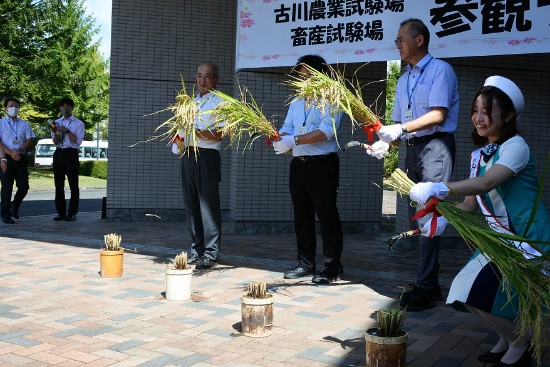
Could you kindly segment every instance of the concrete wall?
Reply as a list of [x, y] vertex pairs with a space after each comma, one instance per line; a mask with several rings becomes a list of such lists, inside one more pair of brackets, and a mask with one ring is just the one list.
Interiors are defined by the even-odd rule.
[[[179, 159], [171, 153], [166, 141], [153, 141], [129, 147], [139, 141], [146, 140], [158, 125], [171, 116], [168, 112], [147, 115], [163, 109], [174, 100], [175, 93], [181, 88], [180, 74], [184, 79], [190, 93], [197, 64], [205, 59], [219, 64], [222, 80], [218, 87], [222, 92], [233, 93], [239, 83], [249, 88], [259, 104], [263, 105], [265, 114], [273, 117], [274, 124], [280, 128], [286, 114], [286, 104], [290, 91], [282, 84], [291, 68], [262, 69], [234, 71], [236, 20], [236, 1], [217, 1], [198, 3], [179, 1], [160, 1], [151, 6], [145, 1], [113, 0], [113, 16], [111, 70], [110, 138], [110, 156], [107, 204], [107, 221], [143, 221], [160, 219], [146, 214], [154, 214], [166, 221], [183, 221], [183, 204], [180, 182]], [[289, 156], [279, 157], [260, 139], [246, 152], [234, 147], [222, 151], [222, 180], [221, 187], [222, 209], [231, 222], [231, 229], [237, 233], [293, 232], [292, 209], [288, 185]], [[358, 147], [341, 154], [341, 177], [339, 199], [340, 212], [346, 232], [377, 231], [380, 227], [382, 192], [375, 184], [382, 185], [382, 162], [367, 157]], [[364, 83], [385, 79], [386, 63], [373, 63], [362, 68], [358, 76]], [[363, 92], [368, 101], [381, 101], [374, 107], [379, 114], [384, 114], [385, 83], [379, 82], [371, 85]], [[364, 140], [364, 132], [354, 138], [349, 118], [342, 123], [339, 140], [344, 144], [353, 139]], [[359, 65], [348, 65], [345, 70], [351, 75]]]
[[[171, 116], [168, 112], [146, 116], [163, 109], [173, 102], [176, 94], [182, 87], [181, 78], [186, 81], [188, 92], [192, 90], [197, 65], [202, 61], [210, 60], [218, 64], [223, 78], [218, 88], [230, 92], [233, 87], [234, 61], [234, 44], [236, 3], [232, 1], [207, 1], [196, 7], [195, 2], [158, 0], [154, 4], [144, 0], [129, 1], [113, 0], [113, 13], [111, 69], [110, 130], [110, 161], [108, 170], [107, 219], [114, 221], [159, 220], [145, 214], [152, 213], [158, 215], [164, 220], [180, 221], [183, 217], [183, 202], [181, 189], [179, 159], [172, 153], [167, 141], [156, 141], [130, 146], [151, 136], [158, 125]], [[222, 156], [222, 169], [221, 198], [224, 208], [228, 209], [229, 193], [230, 151], [223, 151]]]

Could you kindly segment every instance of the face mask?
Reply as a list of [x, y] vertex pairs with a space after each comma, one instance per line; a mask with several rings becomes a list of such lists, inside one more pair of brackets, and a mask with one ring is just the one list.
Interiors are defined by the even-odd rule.
[[65, 107], [60, 107], [60, 111], [63, 116], [64, 116], [66, 111]]
[[9, 107], [7, 110], [7, 114], [11, 117], [16, 117], [19, 111], [19, 108], [15, 107]]

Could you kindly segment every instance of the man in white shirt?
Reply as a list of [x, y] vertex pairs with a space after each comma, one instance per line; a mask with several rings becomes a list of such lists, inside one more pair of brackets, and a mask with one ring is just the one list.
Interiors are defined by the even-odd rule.
[[[84, 138], [85, 130], [85, 126], [83, 122], [72, 115], [75, 103], [71, 98], [62, 98], [58, 103], [62, 116], [55, 121], [55, 127], [52, 128], [51, 135], [54, 143], [57, 147], [53, 157], [53, 163], [55, 190], [55, 205], [58, 216], [54, 217], [54, 221], [74, 221], [78, 212], [79, 200], [79, 148]], [[64, 187], [66, 175], [71, 193], [68, 210], [67, 212]]]
[[[197, 269], [208, 269], [215, 266], [219, 256], [221, 237], [221, 214], [219, 190], [219, 183], [221, 179], [220, 153], [222, 136], [215, 126], [210, 113], [201, 113], [195, 121], [196, 143], [184, 138], [182, 145], [185, 150], [181, 156], [181, 176], [188, 227], [192, 241], [188, 257], [188, 264], [196, 264]], [[195, 97], [201, 112], [214, 109], [221, 100], [211, 93], [215, 88], [219, 80], [218, 66], [210, 62], [203, 62], [198, 67], [196, 74], [196, 85], [199, 91]]]
[[[2, 184], [1, 193], [1, 215], [3, 224], [16, 224], [12, 217], [19, 219], [19, 208], [29, 189], [29, 181], [28, 166], [26, 156], [27, 150], [31, 147], [33, 139], [35, 135], [29, 123], [17, 117], [21, 103], [15, 98], [5, 98], [4, 103], [5, 117], [0, 120], [0, 147], [2, 150], [0, 154], [1, 165], [0, 178]], [[17, 192], [11, 202], [14, 181], [17, 186]]]

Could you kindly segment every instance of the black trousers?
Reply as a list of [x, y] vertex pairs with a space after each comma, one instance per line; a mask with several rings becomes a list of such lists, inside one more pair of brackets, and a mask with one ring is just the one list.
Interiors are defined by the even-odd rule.
[[221, 169], [220, 152], [215, 149], [200, 149], [197, 155], [192, 148], [181, 157], [181, 173], [184, 202], [187, 216], [188, 229], [192, 240], [190, 253], [199, 256], [206, 256], [216, 261], [219, 256], [221, 241], [221, 214], [219, 190], [219, 183], [221, 179]]
[[294, 223], [297, 241], [298, 257], [299, 266], [315, 272], [316, 266], [315, 262], [316, 248], [315, 214], [319, 218], [323, 247], [323, 254], [325, 266], [335, 271], [341, 266], [341, 256], [343, 248], [343, 237], [341, 223], [336, 203], [339, 180], [339, 158], [337, 154], [330, 154], [320, 159], [316, 159], [303, 162], [298, 158], [292, 159], [290, 167], [289, 185], [294, 211]]
[[[74, 148], [57, 148], [53, 156], [53, 164], [55, 191], [55, 205], [57, 213], [60, 217], [64, 217], [67, 215], [75, 215], [78, 213], [79, 199], [79, 162], [78, 149]], [[67, 177], [71, 194], [68, 213], [66, 210], [66, 204], [64, 186], [65, 188], [65, 177]]]
[[0, 192], [1, 200], [1, 214], [2, 218], [7, 218], [12, 216], [11, 207], [12, 201], [11, 203], [14, 181], [18, 188], [13, 200], [13, 205], [15, 209], [19, 208], [29, 189], [29, 178], [27, 160], [25, 156], [21, 156], [21, 160], [17, 161], [13, 160], [11, 156], [6, 155], [7, 161], [7, 169], [4, 174], [0, 169], [1, 193]]

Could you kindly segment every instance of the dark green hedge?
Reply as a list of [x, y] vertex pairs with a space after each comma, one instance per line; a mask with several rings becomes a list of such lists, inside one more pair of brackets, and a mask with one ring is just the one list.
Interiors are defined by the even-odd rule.
[[92, 160], [90, 161], [86, 161], [80, 162], [79, 175], [85, 176], [89, 176], [98, 178], [103, 179], [107, 179], [107, 161], [100, 161]]

